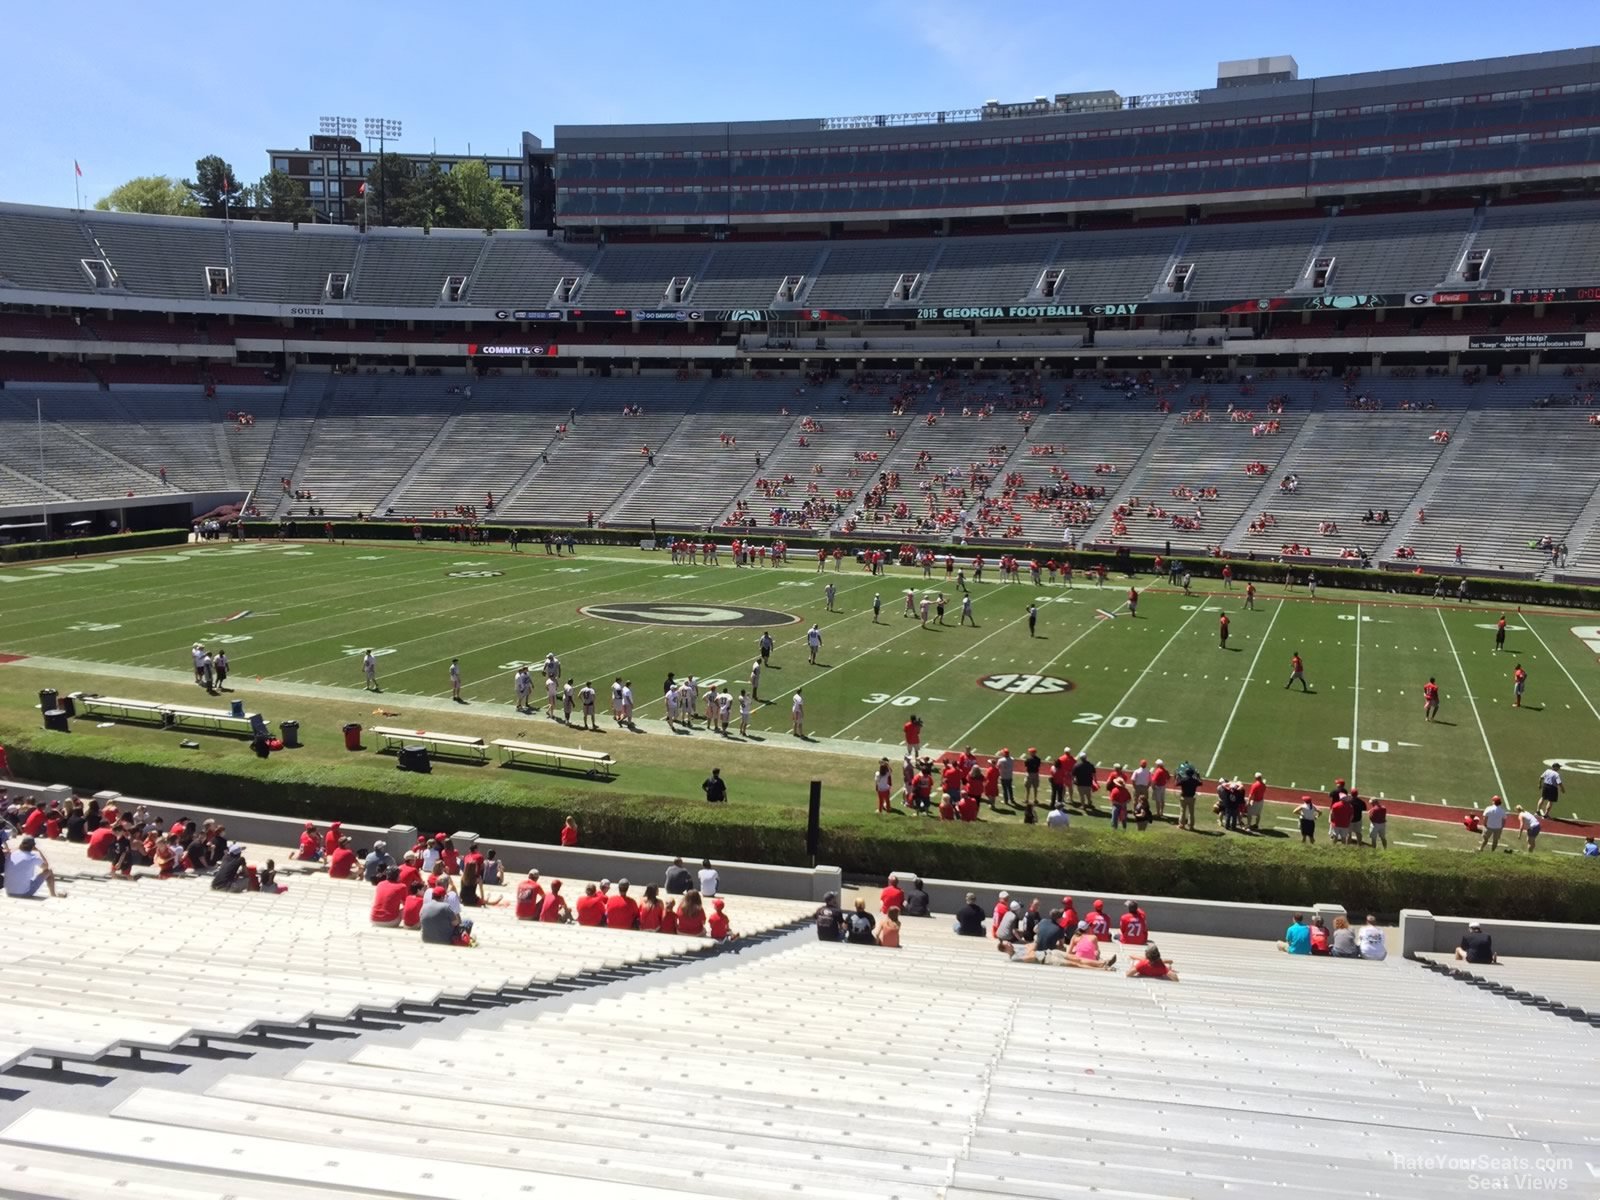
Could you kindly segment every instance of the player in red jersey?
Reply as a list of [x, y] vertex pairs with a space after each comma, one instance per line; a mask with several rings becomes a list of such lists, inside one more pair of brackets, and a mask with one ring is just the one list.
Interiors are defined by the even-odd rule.
[[1423, 688], [1424, 700], [1424, 716], [1426, 721], [1431, 723], [1435, 720], [1439, 707], [1439, 689], [1434, 678], [1431, 676]]
[[1219, 619], [1219, 625], [1220, 647], [1226, 651], [1230, 628], [1230, 622], [1226, 613], [1222, 613]]
[[1303, 691], [1310, 692], [1309, 686], [1305, 676], [1301, 657], [1296, 650], [1292, 655], [1291, 662], [1291, 676], [1285, 686], [1286, 691], [1297, 680], [1301, 683]]
[[1127, 601], [1130, 617], [1137, 617], [1137, 606], [1139, 598], [1139, 593], [1135, 587], [1130, 587]]
[[1513, 672], [1514, 690], [1514, 707], [1518, 708], [1522, 707], [1522, 702], [1527, 674], [1518, 663]]
[[1088, 931], [1094, 936], [1097, 941], [1106, 942], [1110, 941], [1110, 927], [1108, 918], [1104, 915], [1104, 900], [1097, 899], [1093, 903], [1091, 911], [1083, 919], [1088, 927]]
[[1255, 611], [1255, 602], [1256, 590], [1253, 582], [1247, 582], [1245, 593], [1244, 610]]
[[1221, 571], [1221, 576], [1224, 588], [1232, 590], [1233, 585], [1233, 574], [1231, 565], [1224, 564]]
[[1496, 627], [1495, 638], [1494, 653], [1503, 652], [1505, 640], [1507, 623], [1506, 618], [1502, 615], [1498, 620]]

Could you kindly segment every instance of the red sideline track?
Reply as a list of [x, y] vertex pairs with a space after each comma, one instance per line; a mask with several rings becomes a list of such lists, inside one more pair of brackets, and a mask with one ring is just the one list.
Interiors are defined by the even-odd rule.
[[[1480, 810], [1396, 800], [1385, 797], [1383, 802], [1391, 815], [1461, 825], [1466, 816]], [[1282, 788], [1268, 785], [1266, 798], [1270, 802], [1292, 808], [1299, 807], [1302, 795], [1310, 795], [1324, 814], [1329, 804], [1326, 792], [1322, 790]], [[1600, 822], [1570, 821], [1553, 816], [1543, 819], [1548, 832], [1581, 837], [1600, 837]], [[958, 761], [960, 756], [958, 752], [947, 751], [934, 760], [940, 764]], [[1208, 794], [1214, 797], [1216, 781], [1207, 779], [1202, 783], [1202, 798]], [[1109, 774], [1108, 770], [1098, 770], [1096, 777], [1102, 787]], [[986, 766], [993, 761], [993, 756], [976, 755], [977, 760]], [[1042, 791], [1049, 784], [1041, 771]], [[1169, 796], [1176, 797], [1176, 786], [1169, 786]]]

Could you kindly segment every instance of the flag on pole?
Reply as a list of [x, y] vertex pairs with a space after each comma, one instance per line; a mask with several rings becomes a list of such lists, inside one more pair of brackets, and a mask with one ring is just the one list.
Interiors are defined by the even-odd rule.
[[357, 196], [365, 196], [367, 189], [365, 181], [358, 185]]
[[77, 160], [74, 160], [75, 176], [81, 178], [83, 175], [82, 169]]

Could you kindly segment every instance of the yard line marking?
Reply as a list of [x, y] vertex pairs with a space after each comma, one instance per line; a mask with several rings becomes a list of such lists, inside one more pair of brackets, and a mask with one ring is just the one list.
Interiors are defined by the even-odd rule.
[[1528, 627], [1562, 672], [1573, 685], [1581, 698], [1598, 720], [1600, 720], [1600, 712], [1584, 691], [1570, 672], [1554, 653], [1539, 633], [1534, 625], [1530, 620]]
[[[1014, 694], [1006, 694], [977, 722], [952, 742], [952, 746], [964, 746], [967, 739], [986, 723], [1013, 698]], [[1097, 628], [1103, 627], [1104, 622], [1097, 622], [1087, 627], [1050, 659], [1039, 673], [1046, 674], [1054, 664]]]
[[1466, 678], [1463, 665], [1441, 610], [1435, 609], [1436, 613], [1443, 629], [1466, 691], [1467, 697], [1478, 727], [1496, 780], [1498, 794], [1503, 797], [1507, 795], [1497, 764], [1470, 685]]
[[1136, 679], [1111, 711], [1106, 715], [1084, 743], [1080, 753], [1086, 753], [1093, 742], [1108, 723], [1120, 714], [1122, 708], [1133, 693], [1176, 639], [1203, 610], [1203, 606], [1196, 606], [1195, 611], [1179, 626]]
[[1361, 615], [1361, 606], [1359, 601], [1356, 606], [1355, 621], [1355, 677], [1353, 690], [1354, 695], [1351, 742], [1351, 761], [1349, 786], [1354, 789], [1357, 785], [1357, 768], [1359, 741], [1360, 649]]
[[[867, 712], [836, 733], [831, 737], [838, 738], [875, 714], [889, 702], [881, 704], [870, 706]], [[1026, 616], [1019, 616], [1000, 626], [973, 645], [974, 650], [985, 642], [1025, 620]], [[941, 662], [935, 668], [909, 683], [902, 686], [901, 692], [908, 695], [915, 687], [934, 675], [949, 664]], [[949, 743], [949, 745], [959, 744], [959, 739], [955, 742]], [[828, 669], [831, 670], [838, 669], [838, 667]], [[837, 666], [844, 666], [844, 662]], [[846, 661], [855, 661], [851, 659]]]
[[1275, 610], [1243, 680], [1238, 695], [1227, 719], [1212, 759], [1205, 772], [1206, 777], [1210, 778], [1219, 759], [1224, 744], [1241, 703], [1248, 684], [1253, 677], [1262, 652], [1285, 602], [1282, 599]]

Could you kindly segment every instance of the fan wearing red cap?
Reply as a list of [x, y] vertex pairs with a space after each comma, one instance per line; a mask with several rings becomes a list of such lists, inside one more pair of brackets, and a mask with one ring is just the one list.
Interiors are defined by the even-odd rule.
[[303, 861], [319, 861], [322, 856], [322, 839], [318, 836], [315, 823], [307, 821], [299, 840], [299, 849], [297, 857]]
[[330, 825], [324, 837], [323, 850], [324, 855], [331, 857], [339, 845], [342, 832], [342, 823], [334, 820]]
[[593, 883], [585, 885], [584, 895], [578, 899], [574, 908], [577, 923], [582, 926], [598, 927], [604, 924], [607, 900], [601, 896]]
[[1088, 929], [1098, 941], [1107, 942], [1111, 940], [1109, 919], [1104, 914], [1104, 900], [1097, 899], [1093, 902], [1092, 909], [1084, 919]]
[[1076, 933], [1078, 923], [1080, 919], [1073, 900], [1072, 896], [1062, 896], [1062, 903], [1063, 916], [1059, 923], [1062, 929], [1070, 936]]
[[542, 923], [563, 923], [571, 920], [571, 913], [568, 905], [561, 893], [562, 881], [557, 879], [552, 881], [548, 892], [540, 908], [539, 919]]
[[713, 911], [707, 920], [707, 931], [714, 940], [721, 941], [730, 940], [733, 936], [730, 927], [730, 922], [724, 911], [724, 900], [716, 897], [713, 901]]
[[1124, 945], [1142, 945], [1147, 943], [1149, 931], [1148, 918], [1136, 901], [1128, 899], [1125, 903], [1126, 911], [1119, 921], [1120, 940]]

